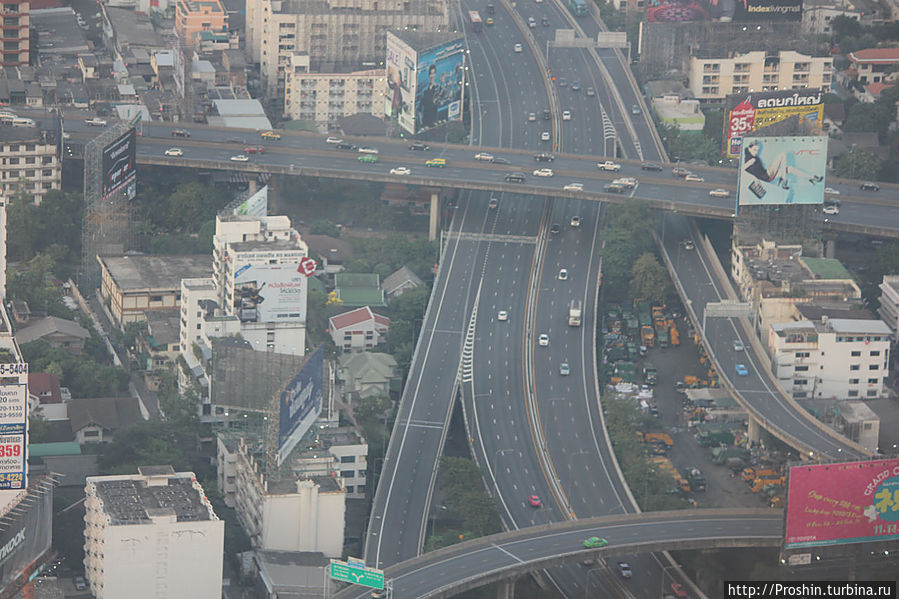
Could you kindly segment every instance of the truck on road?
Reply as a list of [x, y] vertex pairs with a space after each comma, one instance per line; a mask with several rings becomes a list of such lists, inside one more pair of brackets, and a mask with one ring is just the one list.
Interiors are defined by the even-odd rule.
[[582, 314], [582, 302], [576, 298], [570, 301], [568, 321], [569, 326], [581, 326]]

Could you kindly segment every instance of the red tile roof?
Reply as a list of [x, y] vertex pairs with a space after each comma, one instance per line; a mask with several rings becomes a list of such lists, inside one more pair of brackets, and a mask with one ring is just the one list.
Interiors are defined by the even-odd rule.
[[865, 88], [868, 93], [875, 98], [879, 97], [884, 90], [895, 86], [892, 84], [888, 84], [881, 82], [877, 82], [867, 85]]
[[60, 389], [59, 377], [55, 374], [49, 373], [36, 373], [28, 373], [28, 388], [29, 394], [37, 398], [41, 404], [52, 403], [62, 403], [62, 399]]
[[899, 63], [899, 47], [891, 47], [889, 48], [871, 48], [850, 52], [848, 57], [852, 62], [857, 63], [884, 64]]
[[378, 324], [385, 326], [389, 326], [389, 318], [373, 313], [369, 306], [365, 306], [360, 308], [334, 316], [329, 319], [332, 327], [337, 330], [342, 329], [365, 322], [373, 320]]

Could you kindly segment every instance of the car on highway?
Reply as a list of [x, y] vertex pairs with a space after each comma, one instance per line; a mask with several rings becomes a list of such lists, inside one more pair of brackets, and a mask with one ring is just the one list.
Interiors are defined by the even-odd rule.
[[686, 240], [681, 241], [680, 245], [684, 250], [688, 250], [688, 251], [696, 249], [694, 243], [692, 239], [684, 239]]
[[395, 167], [390, 170], [390, 175], [410, 175], [411, 171], [408, 167]]
[[419, 151], [428, 151], [430, 148], [430, 146], [424, 143], [420, 142], [413, 142], [408, 145], [408, 150]]
[[554, 162], [554, 155], [547, 153], [538, 153], [534, 155], [534, 160], [540, 162]]
[[829, 215], [839, 215], [839, 207], [835, 204], [825, 204], [822, 209], [822, 213]]
[[355, 144], [343, 142], [344, 143], [340, 143], [336, 144], [336, 148], [343, 150], [348, 150], [352, 151], [357, 149], [357, 146]]
[[581, 217], [576, 215], [577, 216], [573, 216], [570, 220], [570, 226], [573, 228], [579, 228], [581, 224]]
[[748, 370], [745, 364], [739, 363], [738, 362], [735, 366], [735, 370], [737, 375], [742, 376], [748, 376]]
[[87, 585], [86, 581], [84, 577], [79, 575], [73, 578], [73, 585], [77, 591], [83, 591], [87, 589]]
[[388, 595], [388, 589], [380, 589], [378, 590], [373, 590], [370, 594], [370, 599], [387, 599]]
[[586, 88], [586, 95], [589, 97], [591, 97], [595, 95], [595, 91], [593, 87], [591, 86], [590, 86]]
[[433, 159], [430, 159], [425, 162], [426, 167], [441, 168], [445, 167], [447, 163], [444, 158], [437, 158]]
[[567, 269], [562, 267], [559, 271], [558, 275], [558, 279], [562, 281], [564, 281], [568, 280], [568, 276], [569, 274]]
[[729, 191], [725, 189], [721, 188], [717, 188], [709, 191], [709, 196], [719, 198], [729, 198]]
[[615, 193], [623, 193], [628, 190], [626, 187], [620, 184], [616, 183], [610, 183], [603, 187], [604, 191]]
[[562, 113], [562, 120], [565, 121], [569, 121], [572, 119], [572, 115], [571, 111], [565, 109]]
[[542, 506], [542, 501], [538, 495], [529, 495], [527, 499], [528, 503], [531, 507], [538, 508]]
[[282, 136], [280, 134], [273, 131], [264, 131], [260, 134], [263, 139], [279, 140]]
[[522, 183], [526, 181], [526, 177], [525, 173], [517, 172], [513, 172], [505, 175], [504, 180], [507, 182], [511, 182]]
[[641, 111], [640, 107], [636, 104], [635, 103], [632, 107], [631, 112], [634, 115], [640, 115]]
[[541, 168], [533, 171], [533, 176], [538, 177], [553, 177], [554, 173], [552, 169], [548, 168]]
[[744, 351], [745, 349], [744, 345], [742, 341], [738, 339], [737, 339], [733, 341], [733, 350], [736, 351]]
[[609, 543], [605, 538], [595, 537], [595, 536], [584, 540], [583, 544], [585, 548], [599, 548], [607, 546]]
[[107, 120], [100, 118], [92, 118], [85, 121], [85, 124], [92, 126], [103, 127], [107, 126]]
[[545, 131], [541, 133], [541, 141], [547, 142], [550, 141], [551, 137], [550, 132]]
[[344, 141], [340, 138], [329, 136], [326, 140], [327, 145], [328, 144], [335, 145], [343, 142]]
[[879, 185], [871, 182], [865, 182], [860, 185], [860, 190], [867, 191], [871, 191], [875, 192], [880, 190]]
[[549, 337], [548, 335], [544, 333], [545, 334], [540, 334], [538, 338], [538, 345], [544, 347], [548, 346], [549, 344]]
[[235, 155], [230, 157], [230, 160], [236, 162], [247, 162], [249, 161], [249, 157], [243, 154], [238, 154], [240, 155]]
[[550, 233], [553, 234], [557, 234], [561, 232], [561, 225], [558, 223], [552, 223], [550, 229]]
[[599, 170], [610, 172], [617, 172], [621, 170], [621, 165], [613, 161], [603, 161], [605, 162], [600, 162], [596, 165]]
[[493, 17], [487, 17], [485, 21], [486, 25], [489, 27], [494, 25], [495, 23], [495, 21]]
[[511, 164], [509, 160], [505, 158], [501, 157], [495, 157], [490, 160], [491, 164], [495, 164], [510, 165]]
[[560, 88], [564, 88], [568, 86], [568, 82], [566, 78], [559, 78], [558, 81], [558, 85]]
[[662, 166], [656, 163], [648, 162], [642, 162], [641, 165], [641, 169], [647, 171], [651, 171], [660, 172], [663, 170]]
[[491, 197], [488, 203], [488, 208], [492, 210], [493, 210], [497, 209], [498, 205], [498, 198], [495, 197]]
[[681, 584], [676, 582], [672, 582], [670, 586], [672, 590], [676, 597], [681, 598], [687, 598], [687, 593]]
[[164, 151], [165, 156], [174, 157], [179, 157], [183, 156], [183, 150], [180, 148], [170, 148]]
[[367, 154], [375, 154], [375, 155], [379, 154], [379, 150], [375, 148], [367, 146], [363, 146], [358, 148], [358, 152], [360, 153]]
[[182, 129], [175, 129], [171, 131], [171, 135], [172, 137], [176, 137], [189, 138], [191, 133], [186, 130]]
[[570, 368], [568, 363], [563, 361], [560, 365], [560, 375], [563, 376], [568, 376], [570, 373]]
[[529, 28], [535, 28], [537, 24], [535, 19], [533, 18], [535, 17], [528, 17], [528, 24]]
[[824, 192], [825, 194], [834, 195], [840, 195], [840, 191], [832, 188], [830, 187], [825, 187]]
[[265, 154], [265, 148], [260, 146], [255, 146], [253, 147], [248, 147], [244, 148], [244, 154]]
[[372, 154], [363, 154], [358, 156], [357, 160], [362, 163], [374, 163], [378, 162], [378, 155]]
[[637, 179], [632, 177], [620, 177], [613, 180], [612, 183], [621, 185], [628, 189], [632, 189], [636, 187], [638, 183]]
[[564, 186], [562, 190], [569, 191], [583, 191], [584, 187], [583, 183], [569, 183]]
[[522, 53], [522, 46], [520, 43], [516, 43], [513, 47], [513, 51], [516, 53]]
[[474, 155], [474, 159], [477, 161], [491, 161], [494, 157], [492, 154], [484, 152], [479, 152]]
[[704, 182], [704, 178], [701, 176], [691, 172], [684, 176], [685, 181], [696, 182]]
[[537, 118], [536, 117], [536, 113], [532, 113], [534, 112], [530, 113], [529, 113], [527, 117], [528, 122], [536, 122]]
[[581, 88], [579, 81], [576, 80], [572, 82], [570, 87], [572, 91], [576, 92], [580, 90]]
[[541, 22], [542, 26], [547, 27], [551, 26], [550, 25], [550, 20], [546, 17], [545, 16], [541, 18]]
[[677, 177], [686, 177], [689, 173], [690, 175], [690, 171], [682, 167], [674, 167], [672, 170], [672, 174]]
[[551, 118], [551, 114], [550, 110], [544, 108], [543, 113], [543, 120], [547, 121], [552, 119]]
[[500, 321], [507, 321], [508, 319], [508, 312], [505, 310], [500, 310], [497, 315], [497, 320]]
[[629, 579], [633, 577], [633, 573], [629, 564], [625, 562], [617, 562], [617, 566], [619, 574], [624, 578]]

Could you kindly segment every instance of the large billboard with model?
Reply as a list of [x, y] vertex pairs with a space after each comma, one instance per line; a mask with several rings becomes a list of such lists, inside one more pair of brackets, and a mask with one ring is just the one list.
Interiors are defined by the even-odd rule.
[[278, 465], [282, 463], [309, 429], [321, 413], [323, 398], [323, 346], [319, 346], [306, 360], [301, 369], [286, 386], [280, 394], [279, 432], [278, 439], [279, 456]]
[[673, 22], [678, 23], [704, 21], [741, 22], [801, 21], [802, 12], [802, 0], [650, 0], [647, 5], [647, 22]]
[[32, 564], [50, 549], [53, 515], [53, 485], [49, 480], [45, 482], [36, 481], [29, 489], [28, 493], [21, 498], [0, 521], [0, 592], [10, 589], [14, 583], [28, 566]]
[[795, 136], [791, 137], [744, 137], [740, 162], [738, 192], [738, 202], [739, 206], [756, 205], [805, 204], [822, 204], [824, 197], [824, 180], [827, 156], [827, 136]]
[[462, 90], [464, 82], [464, 40], [460, 39], [448, 42], [420, 53], [417, 66], [416, 107], [416, 117], [417, 131], [428, 129], [439, 123], [459, 120], [462, 116]]
[[300, 258], [294, 263], [277, 264], [255, 263], [238, 264], [234, 277], [234, 310], [242, 322], [268, 322], [305, 321], [307, 300], [308, 278], [298, 270]]
[[[819, 89], [802, 89], [797, 90], [757, 92], [729, 95], [726, 102], [723, 140], [725, 153], [732, 158], [738, 157], [741, 153], [743, 136], [754, 133], [791, 118], [795, 117], [818, 128], [822, 126], [824, 105], [823, 100], [824, 92]], [[758, 135], [775, 135], [788, 132], [771, 130]]]
[[415, 120], [414, 105], [416, 80], [416, 53], [409, 45], [392, 32], [388, 32], [386, 48], [387, 80], [388, 90], [385, 99], [385, 116], [396, 119], [401, 127], [411, 133], [415, 133]]
[[790, 468], [785, 535], [785, 549], [867, 542], [899, 541], [899, 458], [859, 462], [798, 466]]

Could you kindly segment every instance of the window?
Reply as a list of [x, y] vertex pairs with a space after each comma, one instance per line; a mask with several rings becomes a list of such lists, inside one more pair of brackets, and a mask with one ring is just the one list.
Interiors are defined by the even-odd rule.
[[868, 384], [877, 384], [879, 380], [880, 379], [875, 377], [873, 378], [868, 378]]
[[795, 371], [799, 372], [803, 372], [808, 371], [809, 367], [806, 365], [800, 365], [795, 367]]
[[154, 295], [150, 297], [150, 301], [153, 302], [161, 302], [163, 298], [162, 297], [161, 295]]
[[52, 169], [43, 169], [42, 174], [43, 176], [48, 177], [52, 176], [53, 172]]
[[354, 488], [352, 485], [348, 485], [347, 487], [346, 485], [346, 491], [349, 495], [350, 494], [354, 493]]
[[858, 384], [860, 380], [859, 378], [853, 378], [849, 379], [849, 384]]
[[880, 351], [878, 350], [871, 350], [869, 355], [872, 357], [875, 357], [880, 356]]
[[859, 393], [859, 391], [857, 390], [849, 390], [848, 393], [848, 397], [858, 397]]
[[850, 366], [850, 371], [856, 371], [860, 370], [860, 365], [858, 364], [853, 364], [851, 365]]
[[342, 463], [354, 463], [355, 461], [355, 457], [354, 455], [351, 455], [347, 456], [341, 456], [340, 461]]
[[866, 395], [869, 397], [876, 397], [877, 395], [877, 390], [875, 389], [871, 389], [867, 391]]
[[99, 431], [93, 430], [87, 430], [83, 432], [83, 436], [87, 438], [88, 437], [96, 438], [99, 437], [100, 433]]
[[807, 358], [810, 356], [810, 352], [796, 352], [796, 358]]
[[344, 470], [340, 472], [340, 476], [344, 478], [353, 478], [355, 477], [354, 472], [356, 471], [352, 470]]
[[794, 379], [793, 384], [799, 386], [803, 386], [808, 384], [808, 380], [806, 379]]
[[869, 370], [873, 371], [878, 370], [879, 370], [879, 364], [872, 364], [870, 365], [869, 366]]
[[851, 357], [860, 357], [861, 355], [861, 351], [852, 351], [851, 353]]

